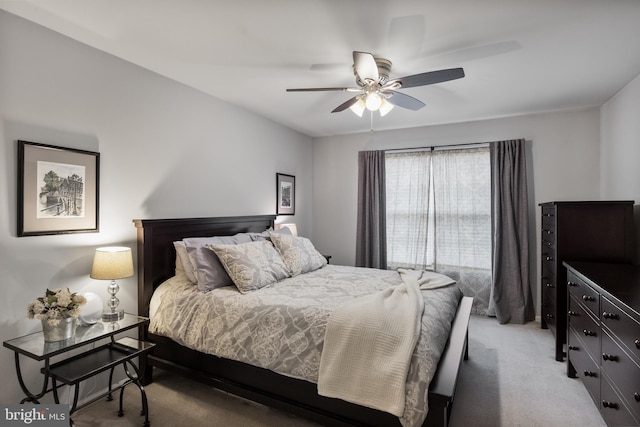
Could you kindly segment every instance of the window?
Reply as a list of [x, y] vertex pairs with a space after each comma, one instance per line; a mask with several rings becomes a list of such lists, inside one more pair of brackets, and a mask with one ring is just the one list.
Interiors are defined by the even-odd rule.
[[487, 300], [491, 283], [491, 173], [489, 147], [402, 152], [385, 154], [386, 184], [387, 260], [388, 268], [398, 268], [431, 269], [448, 275], [457, 280], [465, 293], [475, 295], [482, 294], [481, 300]]

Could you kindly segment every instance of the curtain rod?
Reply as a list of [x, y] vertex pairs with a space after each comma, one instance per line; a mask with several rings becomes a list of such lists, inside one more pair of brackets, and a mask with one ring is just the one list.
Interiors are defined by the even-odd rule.
[[456, 148], [456, 147], [461, 149], [467, 147], [489, 146], [490, 142], [480, 142], [478, 143], [463, 143], [457, 144], [441, 145], [421, 147], [411, 147], [403, 148], [387, 149], [382, 151], [389, 152], [400, 152], [423, 151], [434, 151], [435, 149], [448, 148]]

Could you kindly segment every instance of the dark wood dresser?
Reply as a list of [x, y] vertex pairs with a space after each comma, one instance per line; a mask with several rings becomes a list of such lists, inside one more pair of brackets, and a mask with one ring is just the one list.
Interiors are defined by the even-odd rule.
[[617, 264], [569, 262], [564, 264], [568, 271], [568, 343], [567, 374], [571, 377], [580, 377], [607, 424], [611, 426], [640, 426], [640, 267], [629, 264]]
[[586, 201], [564, 202], [557, 201], [540, 204], [541, 208], [541, 327], [550, 329], [555, 338], [555, 359], [563, 362], [565, 354], [567, 315], [566, 269], [561, 264], [565, 261], [631, 262], [633, 254], [633, 201]]

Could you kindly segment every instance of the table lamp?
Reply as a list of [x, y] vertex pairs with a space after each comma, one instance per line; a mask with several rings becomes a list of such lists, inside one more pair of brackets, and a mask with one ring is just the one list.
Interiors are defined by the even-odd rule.
[[107, 306], [102, 315], [102, 320], [112, 322], [122, 319], [124, 315], [124, 310], [118, 310], [119, 300], [116, 295], [120, 289], [115, 280], [130, 277], [134, 274], [131, 249], [127, 247], [102, 247], [96, 249], [91, 272], [90, 277], [94, 279], [105, 280], [111, 280], [107, 290], [110, 296]]

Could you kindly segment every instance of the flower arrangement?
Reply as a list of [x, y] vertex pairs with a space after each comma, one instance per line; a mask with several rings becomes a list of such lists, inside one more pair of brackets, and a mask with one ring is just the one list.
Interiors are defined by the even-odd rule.
[[47, 320], [48, 324], [52, 326], [58, 325], [62, 319], [70, 317], [77, 318], [80, 314], [80, 306], [86, 303], [86, 298], [76, 293], [71, 293], [67, 287], [66, 289], [56, 289], [52, 291], [47, 289], [44, 297], [39, 297], [33, 302], [28, 304], [27, 309], [27, 315], [29, 319], [35, 319]]

